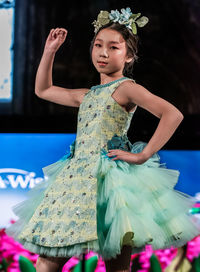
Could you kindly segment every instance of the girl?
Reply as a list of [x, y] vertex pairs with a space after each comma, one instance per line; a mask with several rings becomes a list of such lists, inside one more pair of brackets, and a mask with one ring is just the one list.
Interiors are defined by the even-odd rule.
[[[194, 205], [190, 196], [173, 189], [179, 177], [179, 171], [166, 168], [165, 164], [160, 164], [160, 158], [157, 152], [171, 137], [183, 119], [182, 113], [175, 107], [165, 100], [155, 95], [129, 77], [123, 76], [131, 69], [136, 58], [138, 38], [136, 24], [142, 28], [149, 20], [144, 16], [139, 19], [140, 14], [132, 14], [131, 9], [127, 8], [120, 11], [101, 11], [95, 23], [95, 35], [91, 44], [91, 59], [100, 76], [100, 84], [90, 88], [70, 89], [62, 88], [52, 84], [52, 68], [55, 54], [66, 38], [67, 30], [63, 28], [52, 29], [47, 39], [41, 61], [38, 68], [35, 84], [35, 92], [38, 97], [60, 104], [79, 108], [76, 140], [70, 145], [70, 154], [66, 155], [53, 164], [43, 168], [44, 174], [47, 178], [47, 182], [37, 185], [30, 193], [30, 198], [13, 209], [20, 218], [7, 232], [11, 234], [28, 249], [40, 255], [36, 267], [37, 271], [59, 271], [69, 257], [91, 250], [98, 252], [105, 259], [106, 271], [129, 271], [131, 254], [143, 251], [148, 243], [155, 249], [167, 248], [171, 246], [179, 247], [199, 234], [200, 230], [191, 217], [188, 210]], [[156, 130], [147, 144], [141, 141], [131, 144], [127, 137], [127, 132], [133, 115], [138, 105], [158, 117], [160, 121]]]

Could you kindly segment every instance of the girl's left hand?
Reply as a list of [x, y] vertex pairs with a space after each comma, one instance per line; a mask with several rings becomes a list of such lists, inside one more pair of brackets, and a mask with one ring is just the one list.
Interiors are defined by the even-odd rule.
[[111, 157], [113, 156], [117, 156], [113, 158], [110, 159], [113, 160], [121, 160], [125, 161], [129, 163], [137, 164], [141, 164], [148, 160], [142, 152], [138, 153], [135, 153], [124, 151], [120, 149], [112, 149], [108, 151], [107, 156]]

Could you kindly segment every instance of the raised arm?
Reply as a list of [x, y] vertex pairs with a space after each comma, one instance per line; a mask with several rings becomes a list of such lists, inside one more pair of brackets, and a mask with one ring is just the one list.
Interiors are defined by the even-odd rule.
[[74, 89], [69, 89], [60, 87], [53, 85], [52, 78], [52, 71], [55, 55], [57, 51], [64, 42], [66, 38], [67, 34], [67, 30], [63, 28], [57, 28], [55, 29], [51, 29], [46, 41], [42, 57], [36, 74], [35, 85], [35, 94], [39, 97], [46, 100], [59, 104], [67, 106], [75, 107], [79, 107], [82, 102], [84, 95], [90, 90], [86, 88]]

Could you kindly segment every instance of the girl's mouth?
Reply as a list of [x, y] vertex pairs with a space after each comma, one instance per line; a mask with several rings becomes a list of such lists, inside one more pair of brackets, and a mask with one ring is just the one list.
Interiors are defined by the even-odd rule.
[[99, 66], [106, 66], [108, 64], [105, 62], [98, 62]]

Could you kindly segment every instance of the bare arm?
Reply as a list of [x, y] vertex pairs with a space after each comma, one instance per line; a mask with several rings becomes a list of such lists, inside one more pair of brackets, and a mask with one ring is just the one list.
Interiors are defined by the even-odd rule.
[[79, 107], [82, 102], [84, 95], [88, 92], [88, 88], [73, 89], [69, 89], [60, 87], [53, 85], [52, 78], [52, 72], [53, 64], [56, 52], [66, 39], [67, 30], [61, 28], [51, 29], [46, 41], [44, 50], [38, 69], [36, 74], [35, 85], [35, 94], [39, 97], [46, 100], [62, 105], [75, 107]]
[[127, 81], [128, 82], [124, 82], [123, 90], [129, 102], [134, 103], [150, 112], [154, 115], [160, 119], [159, 123], [153, 135], [149, 141], [147, 145], [143, 150], [144, 157], [148, 158], [152, 156], [156, 152], [162, 148], [165, 143], [169, 140], [174, 133], [177, 128], [182, 121], [184, 117], [182, 113], [173, 105], [167, 101], [158, 96], [154, 95], [141, 85]]

